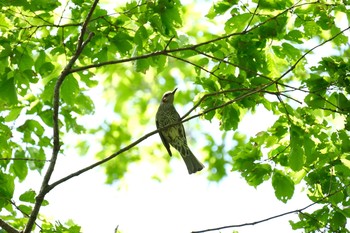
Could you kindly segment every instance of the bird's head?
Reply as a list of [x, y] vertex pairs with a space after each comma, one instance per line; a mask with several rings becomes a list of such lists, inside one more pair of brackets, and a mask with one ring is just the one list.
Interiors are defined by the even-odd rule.
[[165, 93], [164, 94], [162, 98], [162, 104], [173, 104], [174, 99], [174, 95], [177, 90], [177, 89], [176, 87], [173, 91], [169, 91]]

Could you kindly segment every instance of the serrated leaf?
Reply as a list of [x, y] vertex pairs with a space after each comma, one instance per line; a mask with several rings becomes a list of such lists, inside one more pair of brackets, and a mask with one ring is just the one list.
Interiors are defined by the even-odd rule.
[[239, 121], [239, 117], [240, 115], [239, 110], [232, 106], [232, 105], [229, 105], [220, 110], [222, 111], [221, 128], [222, 128], [226, 131], [230, 130], [234, 130], [237, 129]]

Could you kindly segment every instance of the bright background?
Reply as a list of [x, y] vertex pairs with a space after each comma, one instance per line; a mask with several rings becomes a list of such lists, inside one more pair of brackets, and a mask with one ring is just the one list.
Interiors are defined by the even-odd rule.
[[[302, 184], [297, 185], [293, 198], [285, 204], [277, 200], [271, 185], [271, 181], [267, 181], [255, 189], [247, 184], [237, 173], [229, 172], [228, 176], [218, 183], [207, 183], [207, 169], [195, 175], [188, 175], [185, 165], [182, 160], [173, 158], [169, 165], [173, 172], [161, 181], [151, 179], [157, 169], [155, 164], [145, 162], [131, 165], [126, 177], [121, 181], [112, 185], [106, 185], [103, 169], [96, 168], [70, 180], [58, 186], [48, 194], [46, 198], [50, 204], [46, 207], [42, 207], [41, 213], [53, 221], [59, 221], [63, 223], [71, 219], [77, 224], [82, 226], [82, 233], [112, 233], [118, 225], [119, 232], [128, 233], [182, 233], [235, 224], [241, 224], [253, 222], [268, 218], [282, 213], [302, 208], [312, 203], [307, 198]], [[56, 169], [51, 180], [54, 181], [95, 162], [93, 152], [98, 150], [91, 136], [91, 153], [84, 157], [79, 157], [73, 149], [65, 151], [65, 155], [59, 155]], [[297, 220], [296, 214], [292, 214], [252, 226], [223, 230], [219, 232], [231, 232], [236, 229], [241, 233], [265, 232], [278, 233], [298, 232], [291, 229], [288, 220]], [[274, 118], [261, 108], [258, 108], [257, 114], [253, 115], [248, 114], [239, 125], [239, 131], [251, 136], [266, 129], [274, 122]], [[38, 174], [30, 174], [30, 182], [21, 185], [21, 189], [15, 191], [19, 194], [31, 188], [38, 191], [41, 185], [42, 177]], [[97, 115], [83, 120], [88, 124], [113, 112], [102, 104], [96, 104]], [[155, 135], [138, 145], [139, 148], [150, 146], [160, 138]], [[200, 149], [199, 145], [190, 147], [199, 160], [205, 157], [199, 153]], [[218, 129], [218, 121], [211, 124], [204, 122], [206, 129]], [[127, 152], [108, 162], [114, 163], [127, 157]], [[93, 89], [91, 98], [97, 100], [100, 95]], [[63, 144], [76, 139], [72, 135], [65, 138]], [[308, 59], [316, 63], [323, 51], [317, 50], [317, 59]], [[204, 4], [198, 11], [207, 12]], [[328, 53], [331, 49], [323, 46], [324, 51]], [[182, 114], [186, 113], [181, 109], [177, 109]], [[191, 121], [184, 124], [186, 129]], [[155, 127], [144, 133], [151, 132]], [[175, 151], [175, 157], [180, 155]], [[154, 118], [149, 120], [154, 123]], [[140, 156], [148, 156], [146, 153]]]
[[[228, 176], [219, 183], [208, 183], [206, 176], [207, 170], [193, 175], [189, 175], [182, 160], [173, 157], [169, 165], [173, 172], [161, 181], [151, 179], [157, 169], [156, 165], [146, 162], [133, 164], [122, 181], [113, 185], [106, 185], [103, 170], [99, 168], [93, 169], [58, 186], [48, 194], [46, 198], [50, 204], [46, 207], [42, 207], [41, 213], [52, 221], [59, 221], [63, 223], [71, 219], [77, 224], [81, 226], [84, 233], [111, 232], [118, 226], [119, 232], [128, 233], [150, 232], [155, 233], [180, 233], [235, 224], [243, 224], [257, 221], [290, 211], [302, 208], [311, 203], [306, 197], [306, 191], [302, 191], [302, 185], [297, 186], [293, 199], [284, 204], [276, 199], [270, 180], [255, 188], [251, 187], [236, 172], [229, 172]], [[59, 157], [52, 180], [54, 181], [95, 162], [92, 154], [84, 157], [76, 156], [74, 150], [68, 151]], [[252, 226], [223, 230], [219, 232], [230, 232], [237, 230], [242, 233], [265, 232], [298, 232], [291, 229], [288, 220], [297, 220], [296, 214], [292, 214]], [[267, 111], [259, 107], [257, 113], [253, 115], [249, 114], [244, 118], [239, 127], [240, 132], [253, 135], [265, 129], [273, 123], [274, 117], [270, 116]], [[32, 182], [22, 185], [23, 191], [32, 188], [39, 190], [42, 178], [38, 175], [32, 175]], [[154, 135], [139, 145], [142, 152], [142, 146], [148, 146], [156, 140], [160, 140], [158, 135]], [[126, 157], [127, 152], [108, 162], [117, 162]], [[96, 105], [99, 113], [104, 114], [103, 105]], [[217, 128], [217, 122], [213, 122], [210, 126], [208, 122], [206, 127]], [[200, 160], [204, 155], [195, 153]], [[67, 141], [74, 140], [74, 136], [65, 140]], [[176, 151], [173, 156], [180, 157]], [[199, 151], [198, 147], [192, 150]], [[145, 154], [141, 156], [149, 156]]]

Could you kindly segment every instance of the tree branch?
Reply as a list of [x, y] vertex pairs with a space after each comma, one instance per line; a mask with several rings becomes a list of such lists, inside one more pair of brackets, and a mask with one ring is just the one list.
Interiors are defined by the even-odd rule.
[[295, 213], [301, 213], [305, 210], [315, 205], [320, 203], [326, 199], [342, 191], [348, 187], [350, 186], [350, 184], [347, 184], [342, 188], [322, 198], [317, 201], [310, 204], [300, 209], [290, 211], [280, 214], [270, 217], [260, 220], [252, 222], [240, 224], [223, 226], [221, 227], [213, 228], [202, 230], [196, 231], [192, 231], [192, 233], [203, 233], [205, 232], [216, 231], [231, 228], [237, 228], [247, 226], [252, 226], [261, 223], [269, 221], [283, 216], [288, 215]]
[[311, 2], [299, 4], [295, 4], [274, 16], [256, 25], [249, 29], [247, 29], [241, 32], [236, 32], [209, 40], [194, 45], [190, 45], [186, 47], [181, 48], [157, 51], [152, 53], [142, 55], [129, 58], [122, 59], [103, 62], [95, 64], [92, 64], [84, 66], [71, 69], [69, 73], [74, 73], [86, 70], [93, 68], [98, 68], [103, 66], [124, 63], [147, 58], [155, 56], [165, 55], [166, 56], [169, 54], [178, 52], [191, 50], [194, 51], [198, 51], [197, 48], [218, 41], [227, 39], [234, 36], [243, 35], [248, 33], [271, 21], [295, 8], [306, 5], [316, 4], [320, 1]]
[[[203, 115], [209, 112], [226, 106], [243, 99], [247, 97], [263, 91], [270, 86], [276, 84], [291, 71], [294, 70], [297, 65], [306, 55], [310, 53], [317, 48], [330, 41], [350, 28], [348, 27], [331, 38], [315, 46], [309, 50], [304, 53], [292, 66], [279, 77], [273, 81], [273, 79], [268, 83], [254, 89], [241, 88], [235, 89], [225, 90], [217, 92], [204, 95], [182, 118], [181, 116], [181, 122], [185, 122]], [[127, 146], [112, 154], [104, 159], [92, 164], [65, 177], [55, 182], [50, 185], [49, 190], [51, 190], [58, 185], [70, 179], [94, 168], [114, 158], [120, 154], [132, 148], [142, 141], [164, 129], [168, 128], [177, 124], [176, 122], [175, 124], [168, 125], [168, 126], [151, 132], [138, 139]], [[200, 113], [187, 118], [186, 117], [190, 114], [203, 102], [205, 98], [216, 95], [236, 91], [243, 91], [247, 89], [247, 92], [235, 98], [222, 104], [208, 109]], [[166, 55], [166, 50], [145, 55], [139, 56], [144, 58], [149, 57], [156, 53]], [[122, 60], [118, 60], [121, 62], [136, 60], [135, 57]], [[71, 73], [76, 72], [81, 68], [71, 69]], [[177, 50], [183, 50], [187, 48], [180, 48]]]
[[70, 73], [70, 71], [76, 61], [79, 57], [84, 48], [91, 39], [94, 33], [89, 34], [86, 40], [83, 39], [87, 29], [87, 26], [99, 0], [95, 0], [92, 5], [90, 10], [83, 24], [79, 38], [77, 43], [77, 47], [75, 53], [61, 73], [57, 81], [54, 89], [53, 110], [53, 147], [51, 161], [44, 177], [43, 180], [40, 191], [37, 196], [32, 212], [28, 220], [24, 233], [30, 233], [36, 220], [43, 201], [47, 193], [51, 190], [49, 187], [49, 182], [52, 174], [54, 170], [58, 154], [60, 149], [59, 126], [59, 115], [60, 93], [60, 88], [62, 84], [65, 79]]
[[18, 231], [18, 230], [14, 228], [10, 225], [0, 218], [0, 228], [4, 229], [6, 232], [11, 233], [20, 233], [20, 231]]
[[192, 119], [203, 115], [209, 112], [228, 105], [254, 94], [260, 91], [262, 88], [256, 89], [250, 90], [236, 98], [225, 103], [206, 110], [200, 113], [185, 119], [184, 118], [197, 108], [202, 101], [209, 96], [221, 94], [229, 92], [247, 90], [247, 89], [235, 89], [217, 92], [204, 95], [195, 106], [188, 111], [181, 119], [181, 122], [174, 123], [167, 126], [150, 132], [123, 148], [107, 157], [86, 167], [68, 175], [50, 185], [49, 188], [51, 190], [58, 185], [70, 179], [88, 171], [110, 160], [127, 151], [146, 139], [162, 130], [169, 128], [173, 126], [181, 123], [186, 122]]

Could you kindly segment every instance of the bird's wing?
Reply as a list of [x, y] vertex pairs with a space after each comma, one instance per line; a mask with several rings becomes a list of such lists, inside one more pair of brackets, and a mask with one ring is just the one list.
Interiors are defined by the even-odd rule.
[[[159, 131], [159, 134], [161, 138], [163, 144], [167, 150], [169, 155], [172, 156], [171, 149], [170, 151], [170, 146], [168, 142], [161, 131]], [[156, 119], [156, 126], [158, 130], [160, 128], [159, 125], [158, 121]]]

